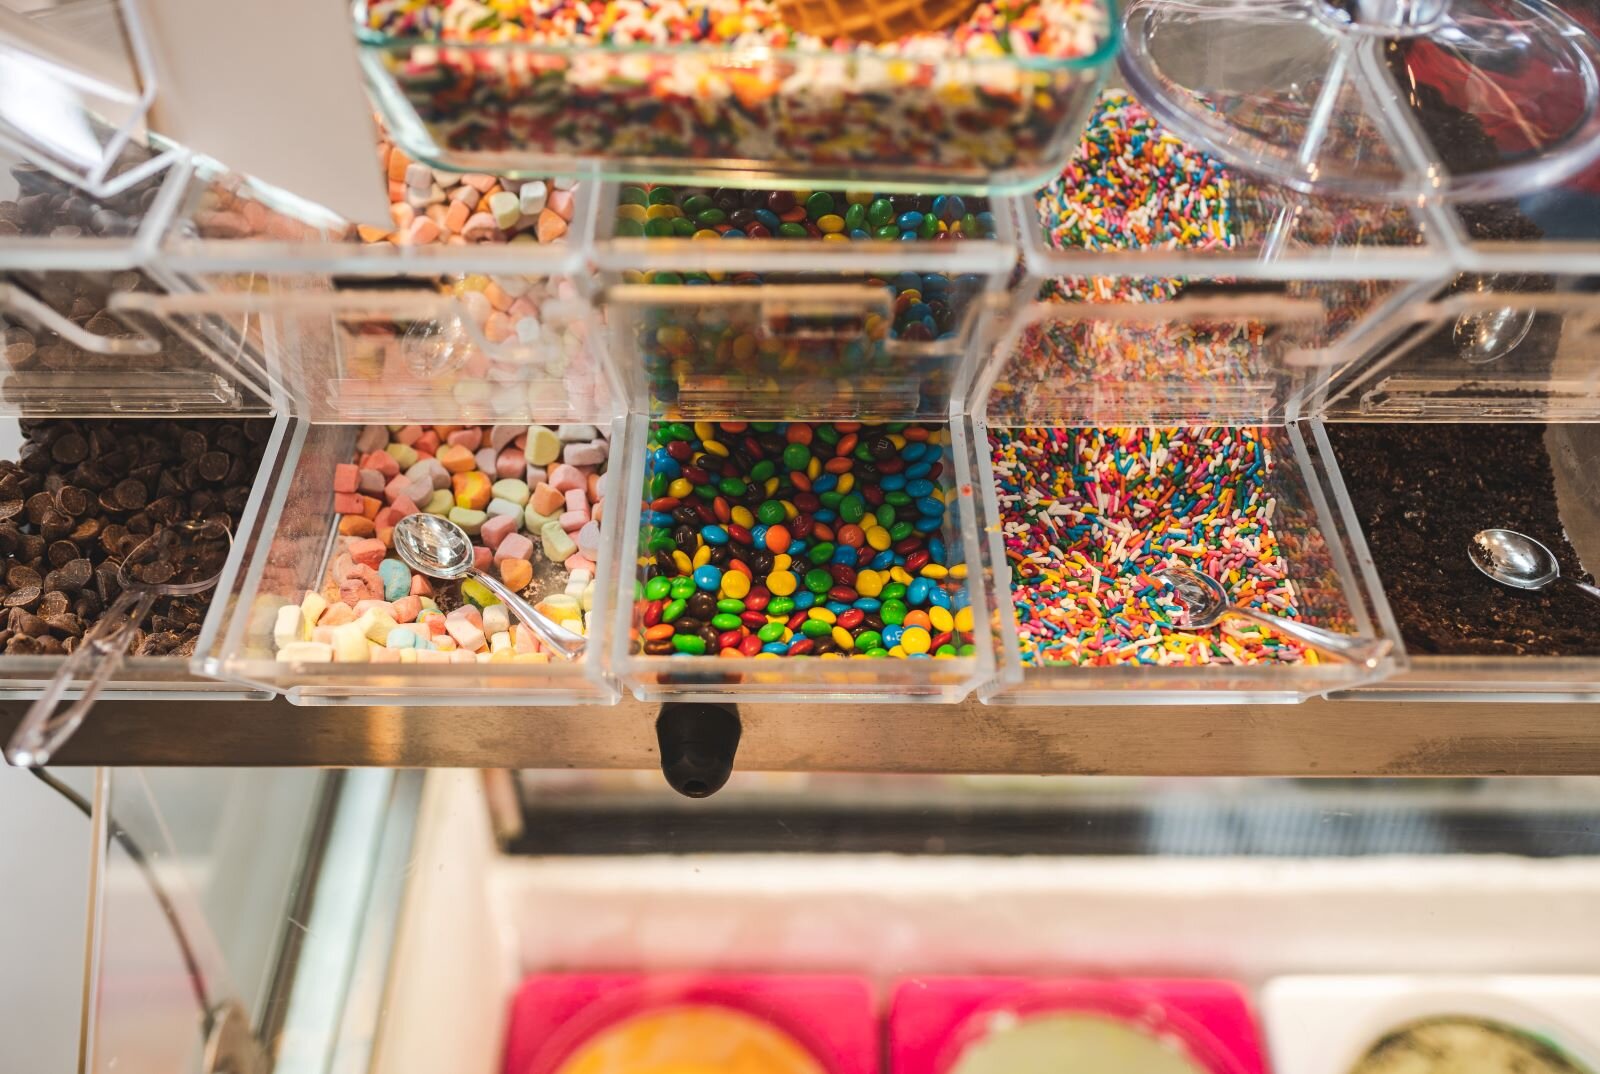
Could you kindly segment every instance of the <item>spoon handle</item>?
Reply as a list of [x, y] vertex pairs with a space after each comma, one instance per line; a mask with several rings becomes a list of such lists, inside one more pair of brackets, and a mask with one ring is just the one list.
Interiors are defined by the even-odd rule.
[[1369, 639], [1339, 633], [1309, 624], [1273, 615], [1250, 607], [1235, 605], [1229, 610], [1270, 627], [1276, 631], [1333, 656], [1373, 669], [1392, 648], [1392, 642], [1386, 639]]
[[[74, 734], [93, 706], [101, 690], [119, 668], [139, 626], [151, 610], [158, 594], [149, 590], [125, 590], [62, 663], [56, 675], [27, 712], [5, 751], [7, 760], [21, 767], [41, 767], [48, 763], [60, 747]], [[78, 700], [61, 712], [56, 711], [63, 695], [80, 675], [86, 676]]]
[[532, 605], [494, 576], [483, 571], [472, 570], [472, 576], [487, 587], [526, 625], [538, 635], [542, 643], [565, 660], [574, 660], [583, 655], [588, 641], [585, 637], [567, 630], [536, 609]]
[[1573, 581], [1572, 584], [1577, 588], [1589, 596], [1600, 601], [1600, 587], [1582, 582]]

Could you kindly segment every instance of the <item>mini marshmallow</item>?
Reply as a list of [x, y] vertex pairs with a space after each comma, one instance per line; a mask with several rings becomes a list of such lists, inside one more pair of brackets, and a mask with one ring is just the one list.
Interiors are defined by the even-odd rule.
[[302, 636], [303, 617], [300, 606], [291, 604], [280, 607], [276, 614], [273, 631], [274, 642], [279, 650], [300, 640]]
[[522, 185], [518, 194], [520, 214], [528, 216], [536, 216], [545, 208], [548, 195], [548, 188], [543, 180], [533, 180]]
[[530, 560], [534, 549], [533, 541], [525, 534], [513, 532], [504, 537], [495, 550], [494, 558], [498, 560], [513, 559]]
[[313, 641], [296, 641], [279, 647], [276, 656], [277, 660], [284, 662], [313, 663], [328, 663], [333, 661], [335, 655], [333, 647], [328, 643]]
[[529, 463], [539, 466], [547, 466], [556, 461], [561, 452], [561, 442], [556, 433], [547, 427], [533, 424], [528, 430], [525, 452], [525, 458]]
[[585, 489], [587, 484], [586, 476], [572, 464], [562, 463], [551, 468], [548, 483], [550, 487], [563, 493], [570, 489]]
[[[493, 513], [494, 503], [492, 503], [490, 517], [485, 520], [480, 529], [480, 536], [484, 544], [493, 549], [498, 549], [506, 537], [516, 532], [521, 525], [521, 511], [513, 505], [506, 505], [511, 508], [512, 514]], [[495, 501], [501, 503], [505, 501]]]
[[509, 610], [503, 605], [498, 604], [489, 606], [483, 610], [482, 621], [482, 627], [485, 634], [490, 636], [510, 630], [510, 619]]
[[568, 443], [563, 450], [563, 460], [566, 464], [577, 467], [586, 467], [599, 466], [607, 460], [608, 449], [587, 443]]

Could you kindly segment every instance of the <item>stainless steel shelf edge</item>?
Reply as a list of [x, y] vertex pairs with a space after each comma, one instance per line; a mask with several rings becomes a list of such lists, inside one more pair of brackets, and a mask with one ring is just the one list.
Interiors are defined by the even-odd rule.
[[[1491, 704], [1350, 700], [1271, 706], [1224, 705], [1052, 708], [985, 706], [977, 703], [873, 706], [740, 704], [744, 728], [736, 767], [757, 770], [1196, 776], [1388, 777], [1600, 774], [1600, 722], [1595, 705], [1507, 703]], [[71, 765], [480, 767], [646, 769], [658, 766], [654, 705], [626, 700], [613, 708], [299, 707], [277, 699], [248, 705], [204, 701], [179, 707], [166, 703], [108, 701], [62, 752], [61, 763]], [[0, 735], [9, 735], [27, 705], [0, 700]]]

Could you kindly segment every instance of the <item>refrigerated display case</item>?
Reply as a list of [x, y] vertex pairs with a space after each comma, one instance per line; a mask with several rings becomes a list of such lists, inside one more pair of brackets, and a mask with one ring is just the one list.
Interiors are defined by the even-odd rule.
[[[95, 804], [92, 875], [87, 1069], [190, 1069], [152, 1064], [151, 1041], [198, 1052], [206, 1038], [175, 927], [189, 948], [212, 955], [206, 987], [236, 1002], [260, 1033], [268, 1067], [278, 1071], [603, 1069], [627, 1056], [846, 1071], [981, 1069], [1009, 1053], [1010, 1070], [1031, 1070], [1058, 1048], [1157, 1049], [1146, 1058], [1200, 1071], [1353, 1070], [1389, 1031], [1429, 1019], [1495, 1020], [1550, 1064], [1584, 1070], [1594, 1059], [1596, 850], [1594, 779], [1346, 781], [743, 774], [712, 802], [691, 803], [633, 772], [138, 773], [101, 774]], [[227, 825], [201, 821], [269, 805], [278, 848], [241, 871], [218, 869], [234, 840]], [[104, 830], [118, 822], [154, 867], [142, 874]], [[179, 913], [165, 922], [152, 883]]]

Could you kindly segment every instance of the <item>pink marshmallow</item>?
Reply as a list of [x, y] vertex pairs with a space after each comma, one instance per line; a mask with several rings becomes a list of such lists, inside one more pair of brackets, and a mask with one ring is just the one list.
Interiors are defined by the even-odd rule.
[[534, 550], [533, 541], [523, 533], [513, 532], [503, 539], [496, 550], [494, 558], [496, 562], [508, 559], [530, 560]]
[[482, 429], [476, 426], [472, 426], [459, 429], [450, 433], [446, 440], [451, 444], [465, 448], [469, 451], [476, 452], [482, 444]]
[[492, 564], [494, 553], [487, 547], [480, 545], [474, 545], [473, 550], [475, 568], [481, 571], [487, 571]]
[[336, 464], [334, 479], [334, 492], [339, 493], [356, 493], [359, 488], [360, 470], [355, 465], [346, 463]]
[[479, 538], [491, 549], [498, 549], [503, 541], [510, 535], [515, 533], [519, 527], [519, 516], [495, 515], [489, 517], [482, 525]]
[[416, 504], [410, 497], [402, 495], [395, 498], [389, 507], [400, 519], [418, 513], [419, 509]]
[[364, 468], [376, 470], [387, 480], [391, 479], [400, 472], [397, 460], [391, 455], [385, 451], [376, 451], [368, 454], [362, 458], [360, 465]]
[[425, 576], [418, 574], [413, 574], [410, 591], [410, 595], [420, 597], [426, 596], [431, 597], [433, 593], [430, 580]]
[[465, 617], [450, 616], [446, 622], [446, 630], [463, 650], [474, 651], [484, 646], [485, 638], [480, 624], [475, 624]]
[[421, 597], [413, 595], [408, 595], [393, 602], [391, 614], [398, 623], [413, 623], [422, 608]]
[[482, 623], [481, 611], [476, 606], [469, 604], [464, 604], [454, 609], [447, 614], [447, 619], [465, 619], [481, 627]]
[[555, 489], [564, 492], [570, 489], [582, 489], [586, 487], [586, 476], [574, 466], [564, 463], [554, 465], [551, 469], [548, 480], [549, 485]]
[[567, 490], [565, 494], [565, 502], [568, 511], [582, 511], [587, 515], [589, 506], [589, 500], [585, 490], [580, 488]]
[[498, 451], [505, 451], [520, 436], [526, 435], [526, 425], [513, 425], [499, 424], [491, 427], [490, 434], [490, 444]]
[[496, 473], [497, 463], [498, 456], [492, 447], [484, 447], [476, 451], [475, 460], [477, 469], [487, 474]]
[[393, 434], [395, 441], [408, 446], [413, 445], [424, 434], [421, 425], [413, 424], [403, 427]]
[[582, 569], [589, 571], [592, 578], [595, 568], [595, 563], [582, 553], [576, 553], [564, 560], [564, 567], [570, 572]]
[[571, 534], [579, 530], [590, 520], [589, 513], [585, 511], [566, 511], [559, 516], [558, 521], [563, 530]]
[[400, 650], [396, 649], [391, 650], [375, 644], [369, 644], [369, 659], [371, 663], [388, 664], [397, 664], [401, 662]]
[[496, 461], [495, 472], [500, 479], [516, 479], [522, 477], [525, 465], [525, 457], [522, 449], [514, 447], [508, 447], [502, 450]]

